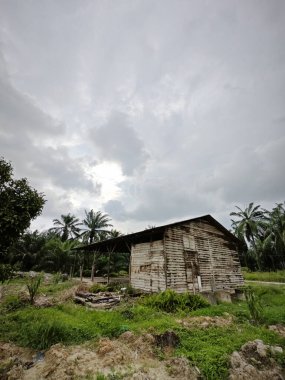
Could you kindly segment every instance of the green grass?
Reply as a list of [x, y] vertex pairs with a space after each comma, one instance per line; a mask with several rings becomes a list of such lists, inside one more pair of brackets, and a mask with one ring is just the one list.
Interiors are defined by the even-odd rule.
[[132, 318], [125, 317], [123, 311], [92, 311], [73, 304], [66, 304], [55, 307], [47, 308], [40, 308], [28, 307], [0, 316], [0, 339], [14, 341], [21, 345], [39, 349], [44, 349], [55, 343], [62, 342], [68, 344], [76, 344], [102, 336], [111, 337], [116, 337], [128, 330], [139, 332], [150, 330], [157, 331], [163, 331], [177, 327], [177, 324], [171, 316], [163, 314], [142, 306], [136, 306], [132, 308]]
[[285, 324], [285, 286], [280, 286], [276, 285], [276, 286], [271, 285], [269, 286], [257, 284], [251, 284], [252, 287], [258, 295], [260, 295], [261, 300], [262, 312], [263, 317], [265, 323], [269, 325], [278, 323]]
[[189, 293], [185, 293], [179, 294], [174, 291], [170, 289], [164, 291], [157, 294], [149, 295], [144, 297], [141, 302], [146, 305], [152, 307], [156, 309], [172, 313], [181, 310], [187, 311], [199, 309], [204, 307], [209, 306], [209, 302], [205, 299], [199, 295], [194, 295]]
[[243, 270], [243, 275], [245, 279], [245, 280], [256, 281], [276, 282], [278, 282], [285, 283], [285, 270], [281, 270], [274, 272], [250, 272]]
[[39, 293], [43, 293], [47, 295], [53, 295], [62, 291], [68, 289], [72, 287], [77, 284], [73, 281], [72, 281], [68, 280], [70, 281], [60, 282], [56, 284], [43, 284], [40, 287]]
[[228, 363], [230, 354], [235, 350], [239, 350], [242, 345], [249, 341], [260, 339], [267, 343], [278, 344], [285, 344], [285, 340], [277, 337], [276, 335], [263, 327], [255, 327], [246, 322], [242, 324], [235, 324], [231, 326], [219, 327], [212, 327], [205, 329], [192, 329], [189, 331], [184, 330], [179, 333], [181, 340], [181, 344], [175, 353], [186, 357], [199, 368], [206, 379], [213, 380], [220, 380], [228, 378]]
[[[185, 356], [200, 369], [205, 379], [213, 380], [224, 379], [228, 377], [228, 363], [230, 354], [235, 350], [239, 350], [242, 345], [248, 341], [261, 338], [267, 344], [281, 344], [285, 349], [285, 341], [262, 325], [256, 326], [249, 323], [250, 316], [246, 303], [241, 301], [230, 304], [223, 303], [202, 308], [194, 311], [182, 310], [172, 313], [162, 311], [153, 306], [138, 302], [123, 304], [114, 310], [108, 311], [91, 310], [76, 304], [68, 303], [48, 308], [37, 308], [32, 306], [18, 305], [17, 300], [11, 299], [10, 303], [14, 307], [6, 308], [0, 316], [0, 340], [7, 341], [12, 340], [20, 345], [40, 349], [45, 349], [56, 343], [61, 342], [65, 344], [78, 344], [90, 340], [97, 341], [101, 336], [115, 338], [125, 331], [132, 331], [137, 334], [148, 332], [156, 334], [170, 330], [175, 331], [180, 338], [180, 344], [175, 351], [177, 355]], [[254, 284], [253, 288], [261, 299], [263, 316], [265, 324], [285, 323], [285, 287], [271, 286], [262, 286]], [[233, 324], [222, 327], [210, 327], [202, 329], [196, 326], [188, 330], [177, 321], [182, 317], [201, 316], [221, 316], [226, 313], [236, 316]]]

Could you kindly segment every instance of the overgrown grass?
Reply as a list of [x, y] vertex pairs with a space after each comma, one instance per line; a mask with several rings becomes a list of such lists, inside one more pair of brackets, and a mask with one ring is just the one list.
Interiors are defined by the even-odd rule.
[[278, 282], [285, 283], [285, 270], [281, 270], [274, 272], [249, 272], [245, 270], [243, 270], [243, 275], [245, 279], [245, 280], [258, 281], [274, 282]]
[[146, 305], [154, 308], [160, 310], [170, 313], [176, 312], [180, 310], [188, 311], [197, 310], [197, 309], [209, 306], [209, 302], [205, 299], [199, 295], [194, 295], [189, 293], [185, 293], [179, 294], [174, 291], [170, 289], [168, 289], [160, 293], [151, 295], [145, 297], [141, 302]]
[[130, 330], [135, 332], [150, 331], [164, 331], [178, 326], [173, 317], [162, 314], [151, 309], [140, 305], [132, 307], [132, 319], [124, 316], [123, 310], [111, 311], [92, 311], [71, 303], [49, 308], [39, 308], [29, 307], [0, 316], [0, 339], [14, 341], [21, 345], [39, 349], [44, 349], [55, 343], [62, 342], [68, 344], [75, 344], [103, 336], [112, 338], [117, 337], [124, 332]]
[[220, 380], [228, 378], [228, 364], [230, 354], [235, 350], [239, 350], [242, 345], [249, 341], [260, 339], [267, 343], [274, 344], [285, 344], [285, 340], [277, 337], [276, 335], [264, 327], [255, 327], [246, 322], [242, 324], [235, 324], [231, 326], [217, 327], [212, 327], [205, 329], [195, 329], [180, 331], [179, 335], [181, 339], [181, 344], [175, 353], [186, 357], [201, 370], [204, 377], [209, 380]]
[[68, 281], [55, 283], [47, 284], [42, 284], [42, 285], [39, 292], [42, 293], [49, 295], [53, 295], [62, 291], [70, 288], [76, 284], [75, 281], [70, 280]]
[[[228, 365], [229, 355], [235, 350], [239, 350], [242, 345], [248, 341], [261, 338], [266, 344], [280, 344], [285, 348], [285, 340], [280, 338], [264, 326], [254, 326], [249, 322], [250, 316], [246, 303], [241, 301], [231, 304], [221, 304], [205, 307], [194, 311], [178, 308], [176, 312], [165, 312], [154, 304], [146, 302], [147, 296], [142, 303], [136, 302], [123, 304], [116, 309], [109, 311], [90, 310], [78, 305], [70, 303], [48, 308], [36, 308], [32, 306], [23, 306], [19, 309], [16, 301], [16, 308], [7, 310], [0, 316], [0, 340], [13, 341], [21, 345], [40, 349], [44, 349], [55, 343], [61, 342], [65, 344], [78, 344], [88, 340], [96, 340], [102, 336], [115, 338], [125, 331], [132, 331], [139, 334], [146, 332], [157, 334], [170, 330], [174, 331], [180, 338], [180, 343], [176, 350], [176, 354], [185, 356], [202, 371], [203, 376], [207, 379], [212, 380], [225, 379], [228, 375]], [[285, 323], [285, 287], [253, 285], [254, 290], [261, 299], [263, 319], [266, 324]], [[219, 316], [229, 313], [236, 317], [233, 324], [219, 327], [200, 328], [196, 326], [189, 329], [179, 323], [180, 317], [203, 316]]]
[[285, 286], [269, 286], [257, 284], [252, 284], [252, 286], [255, 291], [260, 298], [262, 309], [262, 313], [263, 319], [266, 324], [273, 324], [280, 323], [285, 324]]

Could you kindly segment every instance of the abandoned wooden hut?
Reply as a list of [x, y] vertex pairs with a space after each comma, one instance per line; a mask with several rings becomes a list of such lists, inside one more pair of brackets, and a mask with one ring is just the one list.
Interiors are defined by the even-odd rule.
[[85, 246], [83, 250], [102, 252], [114, 254], [118, 252], [131, 252], [129, 278], [131, 286], [146, 292], [158, 292], [170, 288], [178, 292], [188, 291], [194, 293], [202, 292], [207, 293], [225, 291], [232, 293], [244, 283], [237, 251], [238, 239], [210, 215], [200, 217], [182, 221], [126, 235]]

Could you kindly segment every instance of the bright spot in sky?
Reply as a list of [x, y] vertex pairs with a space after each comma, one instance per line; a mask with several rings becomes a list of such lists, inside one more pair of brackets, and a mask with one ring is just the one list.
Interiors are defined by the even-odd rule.
[[118, 184], [124, 180], [124, 176], [123, 176], [121, 168], [117, 163], [113, 162], [108, 162], [104, 161], [96, 166], [92, 169], [92, 178], [98, 182], [102, 184], [100, 199], [101, 202], [106, 202], [110, 199], [115, 199], [121, 195], [121, 191]]

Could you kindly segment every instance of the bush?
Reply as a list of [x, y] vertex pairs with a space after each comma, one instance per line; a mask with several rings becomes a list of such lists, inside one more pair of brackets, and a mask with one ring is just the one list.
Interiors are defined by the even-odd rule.
[[50, 347], [51, 345], [62, 342], [68, 342], [70, 338], [71, 332], [69, 331], [69, 327], [64, 325], [61, 321], [55, 320], [50, 321], [40, 321], [35, 323], [32, 329], [26, 336], [26, 343], [27, 345], [36, 349], [45, 349]]
[[43, 279], [43, 276], [41, 275], [35, 275], [37, 276], [32, 276], [28, 277], [26, 281], [27, 281], [26, 284], [29, 294], [29, 300], [31, 305], [35, 304], [34, 303], [35, 297], [37, 294], [39, 290], [40, 285]]
[[263, 319], [262, 314], [261, 300], [261, 296], [256, 293], [251, 287], [247, 287], [244, 292], [248, 308], [253, 322], [257, 324], [262, 322]]
[[89, 291], [93, 293], [104, 292], [113, 292], [120, 291], [120, 290], [123, 286], [122, 284], [112, 283], [107, 285], [101, 284], [93, 284], [89, 289]]
[[17, 295], [8, 295], [2, 303], [1, 308], [6, 312], [14, 311], [26, 306], [27, 302], [28, 301], [22, 298]]
[[185, 293], [179, 294], [174, 291], [170, 289], [168, 289], [160, 293], [148, 296], [145, 297], [142, 302], [146, 305], [170, 313], [178, 311], [178, 310], [193, 311], [197, 309], [209, 306], [209, 303], [203, 298], [199, 295], [194, 295], [189, 293]]
[[12, 266], [8, 264], [0, 264], [0, 281], [2, 284], [6, 281], [7, 281], [13, 277], [14, 272]]
[[108, 291], [107, 285], [99, 284], [94, 284], [89, 288], [89, 292], [93, 293], [104, 292]]

